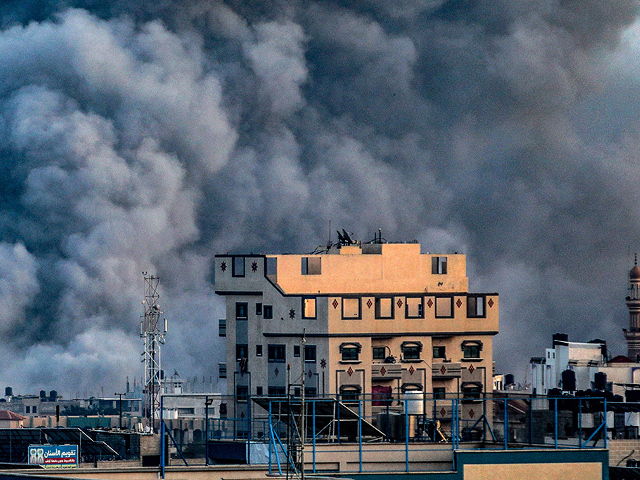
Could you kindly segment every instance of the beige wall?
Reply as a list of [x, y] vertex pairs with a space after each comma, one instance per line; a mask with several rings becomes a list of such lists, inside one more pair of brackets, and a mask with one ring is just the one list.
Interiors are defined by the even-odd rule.
[[568, 463], [564, 464], [556, 463], [536, 463], [532, 464], [509, 464], [487, 465], [464, 465], [464, 480], [493, 480], [497, 479], [524, 480], [540, 479], [549, 480], [602, 480], [602, 465], [599, 463]]

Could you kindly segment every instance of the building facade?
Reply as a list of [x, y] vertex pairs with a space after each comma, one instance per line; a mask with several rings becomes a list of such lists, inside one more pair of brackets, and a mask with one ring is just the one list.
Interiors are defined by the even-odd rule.
[[479, 398], [482, 392], [491, 392], [493, 371], [492, 338], [498, 331], [499, 298], [497, 293], [469, 293], [465, 254], [422, 254], [418, 243], [375, 243], [333, 246], [321, 255], [218, 255], [215, 260], [215, 292], [226, 297], [226, 319], [220, 320], [221, 334], [227, 337], [227, 362], [220, 369], [227, 375], [228, 393], [240, 400], [230, 407], [229, 415], [244, 416], [247, 396], [299, 394], [302, 371], [306, 396], [339, 396], [344, 401], [366, 398], [396, 397], [409, 392], [426, 392], [440, 398]]

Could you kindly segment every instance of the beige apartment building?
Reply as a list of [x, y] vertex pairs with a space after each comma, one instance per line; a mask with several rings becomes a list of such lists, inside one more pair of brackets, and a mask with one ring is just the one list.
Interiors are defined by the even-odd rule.
[[[423, 254], [418, 243], [337, 244], [319, 255], [217, 255], [215, 261], [215, 292], [226, 297], [226, 319], [220, 321], [221, 331], [226, 331], [227, 343], [226, 365], [221, 365], [221, 372], [226, 372], [229, 393], [240, 400], [229, 408], [229, 416], [245, 417], [247, 396], [272, 396], [300, 393], [302, 364], [305, 376], [305, 392], [308, 397], [339, 395], [343, 401], [352, 402], [357, 399], [374, 399], [365, 404], [365, 413], [370, 414], [388, 398], [404, 398], [408, 392], [423, 392], [438, 399], [461, 398], [461, 414], [474, 419], [481, 415], [482, 406], [477, 403], [483, 392], [492, 392], [492, 339], [498, 332], [499, 297], [497, 293], [469, 293], [465, 254]], [[435, 416], [449, 417], [447, 402], [441, 402]], [[302, 346], [303, 331], [306, 343]]]

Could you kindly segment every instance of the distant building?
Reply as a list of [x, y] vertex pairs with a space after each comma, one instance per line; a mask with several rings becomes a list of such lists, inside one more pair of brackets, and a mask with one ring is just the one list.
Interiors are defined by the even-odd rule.
[[22, 428], [26, 417], [15, 413], [9, 410], [0, 410], [0, 428]]
[[[469, 293], [465, 254], [422, 254], [418, 243], [381, 243], [359, 244], [348, 240], [319, 254], [303, 255], [217, 255], [215, 261], [215, 292], [226, 297], [226, 319], [220, 320], [220, 334], [227, 336], [227, 363], [219, 368], [227, 376], [228, 394], [236, 396], [238, 402], [230, 406], [229, 416], [246, 416], [247, 396], [277, 396], [301, 393], [296, 385], [288, 393], [288, 382], [297, 383], [304, 365], [306, 395], [314, 397], [324, 395], [337, 396], [347, 403], [364, 398], [398, 397], [407, 392], [426, 392], [440, 398], [480, 398], [482, 392], [492, 391], [493, 365], [493, 336], [498, 333], [498, 293]], [[306, 345], [301, 345], [303, 331], [306, 336]]]

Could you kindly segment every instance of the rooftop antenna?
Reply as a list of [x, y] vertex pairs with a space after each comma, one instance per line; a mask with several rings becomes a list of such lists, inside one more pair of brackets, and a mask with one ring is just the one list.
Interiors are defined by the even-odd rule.
[[160, 420], [161, 373], [161, 355], [160, 348], [165, 342], [165, 336], [167, 332], [167, 320], [161, 321], [162, 312], [158, 303], [159, 295], [158, 291], [159, 277], [143, 272], [145, 284], [145, 292], [143, 301], [144, 313], [141, 323], [141, 331], [140, 335], [144, 340], [143, 360], [144, 364], [144, 385], [143, 389], [144, 399], [144, 416], [150, 429], [155, 432], [156, 420]]

